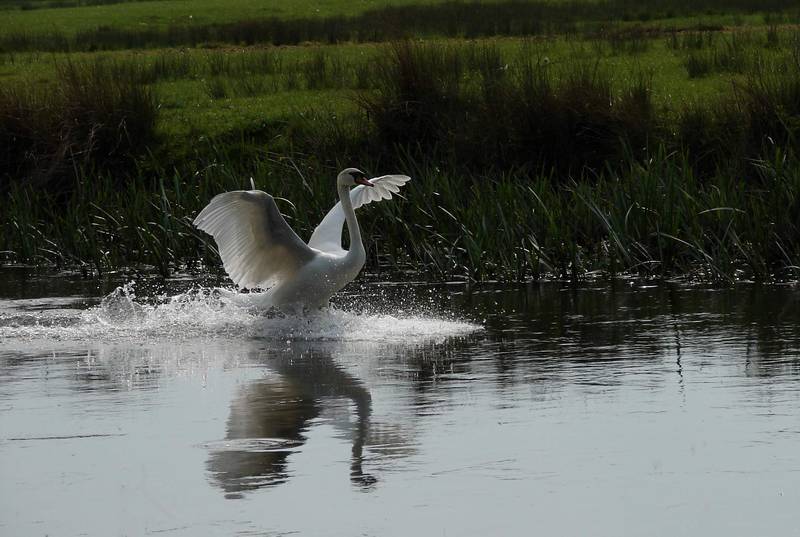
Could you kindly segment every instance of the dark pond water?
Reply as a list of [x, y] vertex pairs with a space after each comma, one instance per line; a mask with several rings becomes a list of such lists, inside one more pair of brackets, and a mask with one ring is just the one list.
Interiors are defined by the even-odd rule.
[[333, 310], [307, 318], [264, 317], [247, 297], [178, 280], [159, 290], [144, 283], [114, 291], [115, 285], [7, 273], [0, 278], [0, 535], [344, 535], [575, 535], [800, 535], [800, 288], [743, 286], [726, 290], [622, 282], [611, 285], [460, 286], [372, 283], [338, 297]]

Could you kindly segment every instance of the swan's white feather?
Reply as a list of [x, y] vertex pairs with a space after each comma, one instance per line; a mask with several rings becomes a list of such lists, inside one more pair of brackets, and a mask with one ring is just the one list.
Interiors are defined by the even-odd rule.
[[[314, 231], [308, 243], [310, 247], [320, 251], [336, 255], [342, 255], [346, 252], [342, 247], [342, 234], [345, 221], [345, 216], [340, 201], [329, 211]], [[392, 199], [392, 193], [397, 193], [404, 184], [410, 180], [410, 176], [402, 175], [386, 175], [368, 180], [373, 184], [373, 188], [361, 185], [351, 189], [350, 196], [354, 209], [375, 201]]]
[[318, 255], [298, 237], [282, 216], [272, 196], [260, 190], [233, 191], [220, 194], [213, 198], [194, 220], [194, 226], [214, 236], [224, 268], [234, 283], [244, 288], [268, 287], [293, 276], [304, 265]]

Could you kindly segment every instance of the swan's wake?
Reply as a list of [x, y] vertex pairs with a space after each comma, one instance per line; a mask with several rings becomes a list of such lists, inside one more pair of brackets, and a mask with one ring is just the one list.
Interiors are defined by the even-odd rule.
[[8, 344], [15, 340], [23, 342], [42, 341], [141, 341], [236, 338], [255, 338], [289, 340], [369, 341], [391, 343], [420, 342], [464, 335], [482, 329], [479, 325], [452, 319], [409, 314], [404, 311], [387, 312], [355, 313], [331, 307], [305, 315], [286, 315], [263, 308], [263, 296], [256, 293], [240, 294], [224, 288], [198, 288], [178, 295], [138, 298], [132, 285], [124, 285], [103, 298], [99, 304], [85, 309], [75, 308], [78, 299], [52, 299], [31, 308], [28, 301], [4, 301], [0, 307], [0, 340]]

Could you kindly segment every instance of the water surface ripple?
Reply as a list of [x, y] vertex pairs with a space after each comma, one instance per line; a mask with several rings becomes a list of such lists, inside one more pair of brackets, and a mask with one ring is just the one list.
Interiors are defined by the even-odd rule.
[[509, 286], [403, 285], [376, 282], [349, 290], [329, 310], [298, 318], [263, 313], [256, 297], [180, 280], [156, 291], [144, 285], [100, 286], [66, 278], [41, 281], [22, 273], [0, 278], [0, 534], [5, 535], [501, 535], [800, 535], [800, 288], [788, 286], [717, 289], [622, 282], [607, 286], [551, 284]]

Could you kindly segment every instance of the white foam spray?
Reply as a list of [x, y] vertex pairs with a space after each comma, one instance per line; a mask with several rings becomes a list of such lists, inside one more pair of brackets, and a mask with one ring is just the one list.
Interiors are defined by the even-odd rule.
[[266, 310], [260, 305], [263, 299], [258, 293], [242, 294], [223, 288], [199, 288], [172, 296], [137, 298], [133, 284], [128, 284], [118, 288], [102, 299], [99, 305], [85, 309], [57, 307], [47, 308], [17, 308], [13, 301], [5, 301], [0, 312], [0, 342], [44, 340], [57, 341], [170, 341], [230, 338], [256, 338], [290, 340], [372, 341], [386, 343], [420, 342], [465, 335], [482, 329], [479, 325], [458, 320], [396, 311], [356, 313], [333, 307], [301, 315], [288, 315]]

